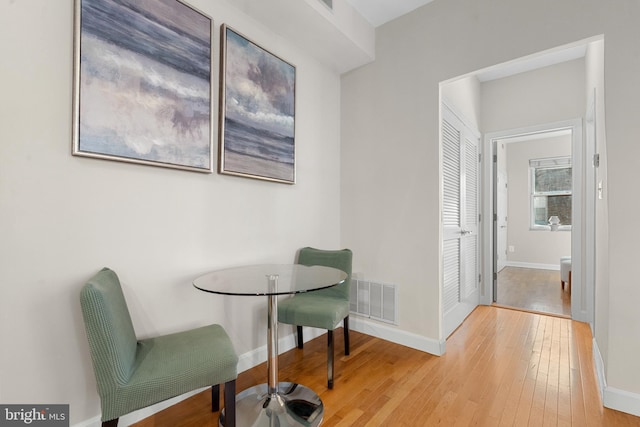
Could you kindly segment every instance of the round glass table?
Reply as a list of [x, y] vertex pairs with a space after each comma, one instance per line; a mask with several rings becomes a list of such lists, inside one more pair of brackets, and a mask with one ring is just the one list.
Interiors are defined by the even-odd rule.
[[[214, 271], [197, 278], [193, 282], [194, 287], [202, 291], [218, 294], [238, 296], [266, 296], [268, 301], [267, 324], [267, 350], [268, 382], [240, 392], [236, 397], [236, 425], [240, 427], [281, 426], [318, 426], [322, 420], [324, 412], [323, 403], [317, 394], [307, 387], [299, 384], [278, 381], [278, 333], [277, 306], [278, 296], [282, 295], [311, 292], [343, 283], [347, 277], [346, 273], [338, 269], [322, 266], [307, 266], [296, 264], [267, 264], [231, 268]], [[224, 411], [220, 415], [219, 425], [224, 426]]]

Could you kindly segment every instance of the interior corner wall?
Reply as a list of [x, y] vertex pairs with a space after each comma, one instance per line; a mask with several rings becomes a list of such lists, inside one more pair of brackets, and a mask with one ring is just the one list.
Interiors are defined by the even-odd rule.
[[[212, 269], [251, 263], [293, 263], [297, 248], [308, 245], [330, 248], [340, 246], [340, 77], [290, 42], [237, 10], [231, 2], [196, 0], [187, 2], [213, 18], [213, 130], [217, 134], [220, 25], [225, 22], [266, 49], [296, 65], [296, 185], [289, 185], [216, 174], [207, 174], [72, 156], [73, 0], [0, 1], [0, 51], [3, 59], [0, 75], [3, 84], [0, 117], [0, 336], [0, 403], [70, 403], [71, 426], [99, 416], [100, 408], [78, 300], [81, 285], [102, 267], [109, 266], [119, 274], [137, 333], [142, 337], [218, 322], [227, 330], [240, 356], [266, 345], [266, 302], [259, 298], [216, 296], [195, 291], [191, 279]], [[292, 328], [280, 328], [283, 335], [294, 333]], [[217, 136], [212, 149], [217, 152]]]
[[605, 371], [608, 364], [610, 316], [609, 280], [608, 193], [607, 166], [608, 162], [606, 142], [604, 88], [604, 57], [605, 39], [590, 44], [586, 54], [586, 86], [587, 96], [593, 95], [593, 99], [587, 98], [587, 108], [589, 107], [588, 103], [593, 101], [595, 105], [596, 152], [599, 156], [599, 165], [596, 171], [596, 185], [602, 188], [599, 196], [596, 188], [596, 223], [595, 282], [595, 326], [594, 334], [597, 346], [604, 363]]
[[[639, 198], [628, 197], [629, 182], [640, 181], [640, 170], [637, 166], [640, 145], [634, 143], [640, 133], [640, 55], [631, 55], [640, 36], [640, 4], [633, 2], [616, 2], [568, 0], [549, 5], [531, 1], [455, 0], [436, 0], [412, 13], [377, 28], [376, 62], [342, 75], [342, 242], [355, 250], [354, 271], [400, 286], [399, 328], [435, 339], [441, 338], [441, 320], [440, 195], [438, 98], [440, 82], [494, 65], [603, 34], [606, 41], [604, 85], [606, 90], [606, 114], [609, 265], [609, 335], [607, 377], [610, 386], [632, 393], [640, 393], [640, 375], [635, 358], [640, 351], [640, 340], [636, 339], [640, 324], [640, 313], [635, 306], [640, 297], [634, 266], [640, 230], [630, 226], [640, 206]], [[484, 126], [484, 133], [493, 130]]]
[[441, 100], [449, 104], [461, 117], [470, 128], [475, 130], [480, 131], [481, 102], [481, 85], [476, 76], [472, 75], [446, 82], [441, 84]]

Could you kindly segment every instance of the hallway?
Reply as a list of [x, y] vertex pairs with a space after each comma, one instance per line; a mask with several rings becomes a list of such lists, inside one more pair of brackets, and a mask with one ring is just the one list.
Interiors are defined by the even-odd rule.
[[567, 317], [571, 317], [571, 295], [566, 284], [564, 291], [560, 286], [560, 271], [512, 267], [506, 267], [498, 273], [498, 288], [496, 305], [518, 308], [530, 311], [545, 313]]

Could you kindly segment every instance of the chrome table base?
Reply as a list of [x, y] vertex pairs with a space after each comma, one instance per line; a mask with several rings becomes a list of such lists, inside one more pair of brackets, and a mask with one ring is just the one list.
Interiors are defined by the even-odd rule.
[[[310, 389], [300, 384], [281, 382], [276, 393], [269, 393], [267, 384], [262, 384], [243, 391], [236, 396], [236, 423], [238, 427], [274, 427], [297, 426], [314, 427], [319, 426], [323, 418], [324, 409], [321, 399]], [[224, 427], [224, 410], [219, 421], [219, 426]]]
[[[243, 391], [236, 396], [236, 427], [280, 427], [297, 426], [314, 427], [319, 426], [323, 418], [324, 410], [323, 403], [317, 394], [307, 387], [298, 384], [278, 381], [278, 337], [277, 304], [278, 274], [267, 275], [268, 285], [267, 338], [267, 358], [268, 382]], [[219, 417], [219, 426], [224, 427], [224, 410]]]

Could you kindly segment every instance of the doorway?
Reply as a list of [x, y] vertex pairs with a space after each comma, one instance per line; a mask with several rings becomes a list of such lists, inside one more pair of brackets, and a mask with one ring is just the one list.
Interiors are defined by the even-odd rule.
[[[488, 268], [492, 271], [493, 283], [485, 303], [502, 305], [574, 318], [575, 301], [580, 301], [583, 287], [583, 278], [581, 274], [581, 235], [573, 231], [582, 229], [583, 220], [582, 193], [582, 120], [573, 120], [487, 134], [485, 138], [485, 147], [492, 155], [493, 160], [489, 167], [491, 185], [488, 189], [490, 216], [494, 220], [486, 222], [491, 257]], [[570, 165], [571, 185], [570, 218], [553, 230], [546, 220], [551, 214], [549, 204], [541, 202], [534, 197], [532, 184], [535, 180], [535, 172], [547, 167], [553, 170], [565, 169]], [[560, 258], [571, 256], [571, 286], [562, 287], [560, 273]]]
[[[594, 138], [589, 139], [589, 118], [587, 112], [586, 119], [587, 140], [582, 140], [582, 118], [565, 120], [566, 117], [584, 117], [589, 94], [584, 92], [586, 75], [599, 67], [585, 61], [586, 51], [596, 45], [592, 50], [599, 52], [600, 38], [581, 41], [456, 77], [440, 83], [440, 97], [447, 100], [479, 129], [484, 130], [481, 169], [481, 209], [479, 234], [480, 244], [480, 285], [479, 304], [493, 305], [498, 271], [496, 263], [506, 267], [509, 245], [500, 240], [502, 256], [495, 256], [497, 240], [494, 234], [509, 227], [508, 223], [498, 225], [494, 203], [496, 180], [507, 181], [506, 174], [498, 176], [492, 158], [498, 155], [493, 145], [495, 141], [509, 137], [527, 137], [533, 134], [555, 130], [569, 130], [571, 135], [571, 158], [573, 170], [573, 195], [571, 232], [563, 231], [572, 241], [567, 251], [571, 257], [572, 284], [569, 300], [572, 319], [592, 323], [594, 315], [594, 238], [594, 214], [593, 194], [584, 193], [595, 179], [593, 169], [589, 166], [594, 150]], [[556, 270], [560, 262], [559, 256], [557, 261], [537, 262]], [[522, 249], [515, 246], [514, 251]]]
[[[493, 140], [494, 163], [493, 167], [494, 185], [494, 263], [493, 304], [565, 317], [571, 316], [571, 285], [562, 281], [560, 261], [571, 257], [572, 211], [572, 129], [549, 125], [548, 129], [520, 130]], [[560, 224], [551, 226], [548, 221], [555, 217]], [[564, 273], [568, 274], [567, 265], [565, 261]]]

